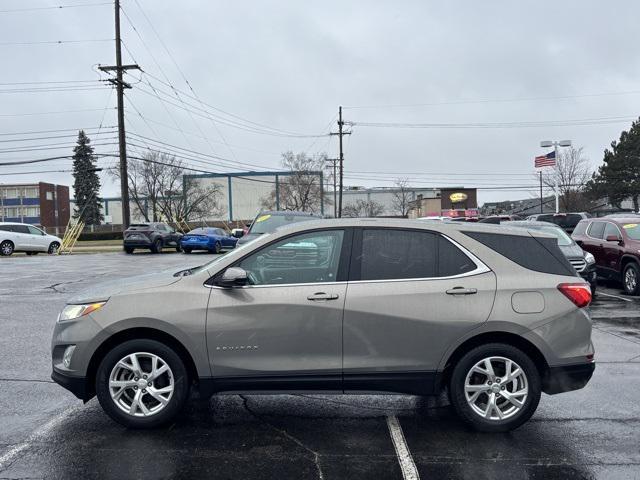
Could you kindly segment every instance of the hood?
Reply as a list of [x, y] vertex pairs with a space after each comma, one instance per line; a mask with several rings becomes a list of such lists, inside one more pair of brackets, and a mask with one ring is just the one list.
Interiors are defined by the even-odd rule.
[[565, 257], [570, 258], [584, 258], [584, 252], [581, 247], [576, 244], [565, 246], [559, 246], [560, 249]]
[[142, 290], [167, 286], [177, 282], [181, 280], [181, 276], [174, 276], [177, 270], [173, 269], [155, 273], [141, 275], [99, 283], [89, 288], [78, 293], [67, 301], [68, 304], [75, 304], [90, 303], [107, 300], [112, 296], [125, 292], [129, 293]]

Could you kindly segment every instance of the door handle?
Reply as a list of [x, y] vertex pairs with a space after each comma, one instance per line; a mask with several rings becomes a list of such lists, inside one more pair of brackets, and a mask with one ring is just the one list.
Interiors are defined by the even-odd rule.
[[317, 292], [317, 293], [307, 296], [307, 299], [311, 301], [320, 301], [331, 300], [335, 300], [339, 298], [339, 295], [335, 294], [329, 294], [322, 292]]
[[445, 291], [447, 295], [468, 295], [475, 294], [477, 293], [477, 289], [475, 288], [456, 287]]

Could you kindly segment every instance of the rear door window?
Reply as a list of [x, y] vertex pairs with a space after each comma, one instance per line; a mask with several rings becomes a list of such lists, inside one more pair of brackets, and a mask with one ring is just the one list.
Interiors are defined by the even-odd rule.
[[450, 241], [442, 236], [439, 236], [438, 241], [438, 276], [441, 277], [454, 276], [470, 272], [476, 269], [477, 265], [462, 251]]
[[588, 235], [591, 237], [598, 239], [604, 239], [605, 222], [595, 221], [597, 222], [592, 222], [588, 230]]
[[13, 228], [13, 231], [17, 233], [28, 234], [30, 233], [29, 230], [26, 225], [15, 225], [11, 228]]

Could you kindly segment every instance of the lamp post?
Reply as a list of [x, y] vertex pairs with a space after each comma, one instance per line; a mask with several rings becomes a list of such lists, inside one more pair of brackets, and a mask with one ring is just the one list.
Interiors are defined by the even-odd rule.
[[540, 147], [545, 148], [554, 147], [555, 157], [556, 174], [555, 183], [555, 212], [559, 214], [559, 180], [557, 172], [558, 165], [559, 153], [558, 147], [569, 147], [573, 144], [571, 140], [563, 140], [559, 141], [540, 141]]

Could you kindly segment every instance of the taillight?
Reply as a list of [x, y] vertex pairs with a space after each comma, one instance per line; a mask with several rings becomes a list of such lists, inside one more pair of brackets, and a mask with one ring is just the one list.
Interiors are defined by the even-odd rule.
[[558, 290], [561, 292], [579, 308], [585, 307], [589, 305], [592, 299], [591, 289], [589, 285], [585, 283], [562, 283], [557, 286]]

